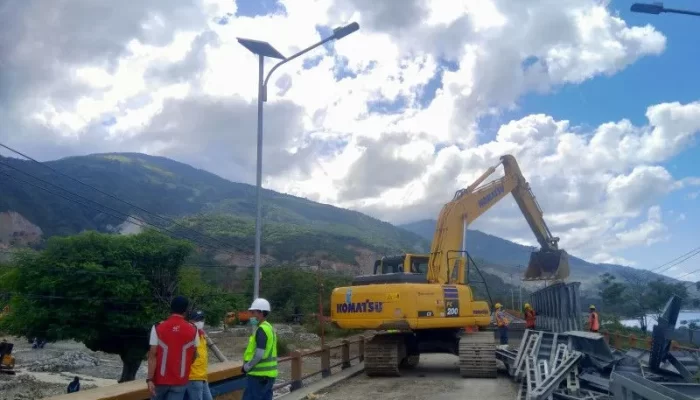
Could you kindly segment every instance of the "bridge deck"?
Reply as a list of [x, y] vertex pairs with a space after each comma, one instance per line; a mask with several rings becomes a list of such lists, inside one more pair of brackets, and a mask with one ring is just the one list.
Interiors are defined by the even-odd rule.
[[393, 378], [369, 378], [364, 375], [360, 375], [338, 384], [320, 393], [324, 400], [365, 400], [369, 398], [381, 398], [381, 400], [422, 400], [426, 399], [439, 400], [511, 400], [517, 395], [517, 387], [508, 377], [505, 372], [496, 379], [465, 379], [460, 377], [457, 364], [458, 360], [456, 356], [437, 354], [421, 355], [421, 361], [416, 370], [404, 373], [403, 377]]

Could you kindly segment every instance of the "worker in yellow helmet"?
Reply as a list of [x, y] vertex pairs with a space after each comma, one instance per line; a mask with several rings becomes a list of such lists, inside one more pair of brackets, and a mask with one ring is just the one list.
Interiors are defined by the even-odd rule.
[[526, 329], [535, 329], [535, 327], [536, 315], [534, 310], [529, 303], [526, 303], [524, 307], [525, 309], [525, 313]]
[[509, 320], [507, 316], [500, 303], [496, 303], [495, 306], [496, 311], [495, 313], [495, 317], [500, 339], [500, 344], [505, 345], [503, 344], [508, 344], [508, 330]]

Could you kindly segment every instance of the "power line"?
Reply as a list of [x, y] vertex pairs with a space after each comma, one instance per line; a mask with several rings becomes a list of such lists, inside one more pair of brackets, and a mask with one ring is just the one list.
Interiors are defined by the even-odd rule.
[[31, 161], [40, 165], [54, 172], [84, 186], [92, 189], [102, 194], [155, 217], [186, 230], [193, 232], [203, 237], [208, 238], [224, 246], [228, 246], [230, 245], [210, 235], [208, 235], [181, 224], [174, 220], [154, 213], [144, 208], [122, 199], [112, 194], [99, 189], [80, 180], [64, 173], [23, 153], [0, 142], [0, 146]]
[[[698, 254], [700, 254], [700, 247], [697, 247], [663, 264], [662, 265], [651, 270], [648, 272], [655, 272], [659, 274], [670, 269], [675, 266], [680, 264], [684, 262]], [[658, 270], [663, 267], [663, 270]]]
[[[144, 219], [127, 214], [81, 195], [61, 187], [20, 169], [0, 160], [0, 164], [45, 184], [59, 189], [65, 192], [89, 202], [105, 208], [120, 215], [128, 221], [131, 219], [138, 221], [142, 224], [146, 224], [154, 227], [172, 232], [166, 228], [150, 223]], [[114, 215], [106, 212], [103, 210], [97, 209], [97, 211], [105, 213], [120, 220], [120, 217]], [[180, 235], [187, 239], [191, 240], [196, 243], [201, 243], [201, 242], [194, 240], [183, 235]], [[13, 179], [19, 180], [19, 178], [13, 177], [11, 174], [3, 173]], [[75, 202], [75, 199], [67, 199]], [[46, 189], [40, 186], [33, 185], [41, 188]], [[25, 181], [25, 183], [32, 184], [32, 183]], [[56, 195], [57, 193], [49, 192]]]
[[188, 238], [169, 229], [152, 224], [139, 218], [128, 215], [112, 208], [91, 200], [45, 181], [30, 174], [8, 165], [0, 160], [0, 163], [31, 177], [48, 185], [56, 187], [75, 196], [96, 204], [107, 209], [122, 215], [122, 217], [117, 216], [111, 213], [56, 192], [50, 190], [35, 183], [15, 177], [0, 170], [0, 174], [19, 182], [33, 186], [49, 193], [63, 198], [67, 200], [95, 210], [113, 217], [113, 218], [120, 219], [126, 215], [127, 221], [131, 219], [135, 220], [129, 222], [142, 227], [154, 226], [157, 229], [163, 230], [176, 237], [183, 238], [191, 241], [202, 246], [228, 253], [235, 256], [239, 255], [228, 250]]

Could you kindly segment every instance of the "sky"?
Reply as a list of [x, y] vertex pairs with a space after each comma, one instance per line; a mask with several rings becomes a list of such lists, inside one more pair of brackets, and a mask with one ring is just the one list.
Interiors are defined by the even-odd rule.
[[[328, 36], [335, 27], [358, 21], [360, 30], [340, 40], [332, 41], [280, 67], [270, 78], [264, 112], [263, 186], [271, 189], [362, 212], [396, 224], [436, 217], [443, 205], [507, 153], [515, 156], [562, 248], [587, 260], [653, 269], [700, 245], [694, 232], [700, 221], [700, 146], [700, 109], [697, 48], [698, 18], [689, 16], [632, 14], [629, 2], [596, 0], [482, 0], [478, 2], [463, 0], [149, 0], [135, 3], [99, 0], [29, 0], [0, 7], [0, 141], [41, 160], [93, 153], [133, 151], [173, 158], [238, 182], [255, 183], [258, 58], [236, 42], [239, 37], [268, 41], [286, 57]], [[472, 224], [472, 228], [532, 246], [534, 237], [512, 199], [507, 197]], [[670, 276], [696, 280], [697, 257], [663, 272]], [[693, 0], [666, 1], [666, 7], [693, 9]], [[267, 60], [264, 68], [269, 71], [275, 60]]]

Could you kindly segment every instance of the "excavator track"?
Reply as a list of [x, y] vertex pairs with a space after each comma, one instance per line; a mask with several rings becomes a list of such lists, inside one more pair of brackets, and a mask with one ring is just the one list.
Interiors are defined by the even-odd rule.
[[460, 375], [465, 378], [497, 378], [496, 349], [495, 339], [492, 332], [476, 332], [462, 335], [459, 342], [459, 363]]
[[366, 344], [364, 364], [366, 375], [372, 377], [385, 377], [392, 376], [396, 377], [401, 375], [399, 368], [400, 363], [404, 357], [405, 350], [404, 339], [401, 335], [379, 334]]

